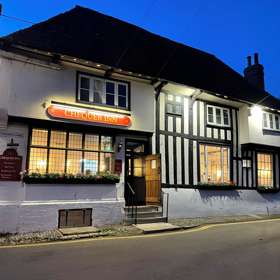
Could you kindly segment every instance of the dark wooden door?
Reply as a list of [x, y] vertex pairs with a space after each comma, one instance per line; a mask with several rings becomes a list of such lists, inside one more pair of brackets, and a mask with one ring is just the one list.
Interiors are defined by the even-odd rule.
[[146, 204], [159, 204], [160, 202], [161, 181], [161, 160], [160, 155], [150, 155], [145, 157], [145, 170], [146, 190]]

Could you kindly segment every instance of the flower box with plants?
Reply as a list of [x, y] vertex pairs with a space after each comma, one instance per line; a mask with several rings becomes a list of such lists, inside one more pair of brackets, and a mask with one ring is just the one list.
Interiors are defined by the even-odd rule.
[[81, 174], [69, 174], [47, 173], [43, 174], [39, 173], [28, 173], [24, 172], [23, 174], [22, 172], [22, 181], [27, 184], [114, 184], [119, 182], [119, 176], [115, 174], [105, 173], [100, 173], [95, 175]]
[[258, 187], [256, 188], [259, 193], [276, 193], [280, 191], [280, 189], [278, 188], [266, 186], [258, 185], [260, 186], [256, 186]]
[[226, 182], [222, 183], [206, 182], [208, 183], [198, 183], [196, 186], [197, 189], [206, 190], [235, 190], [235, 184], [233, 182], [225, 183]]

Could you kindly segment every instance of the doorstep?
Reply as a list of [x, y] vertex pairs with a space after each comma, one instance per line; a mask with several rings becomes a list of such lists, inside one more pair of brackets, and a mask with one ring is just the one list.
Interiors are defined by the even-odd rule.
[[179, 230], [183, 228], [179, 226], [177, 226], [169, 223], [165, 223], [161, 222], [163, 223], [153, 223], [139, 224], [133, 225], [137, 228], [141, 230], [144, 234], [153, 233], [157, 233], [161, 232]]
[[94, 227], [90, 226], [91, 227], [81, 227], [65, 228], [61, 228], [59, 229], [60, 233], [62, 233], [63, 236], [72, 235], [86, 234], [95, 233], [99, 232], [100, 230]]

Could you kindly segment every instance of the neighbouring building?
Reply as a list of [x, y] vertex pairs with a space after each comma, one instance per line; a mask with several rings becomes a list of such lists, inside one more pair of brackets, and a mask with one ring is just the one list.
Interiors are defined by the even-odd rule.
[[[135, 222], [135, 210], [138, 205], [138, 222], [164, 220], [168, 218], [198, 217], [222, 215], [269, 214], [280, 213], [279, 185], [280, 181], [280, 100], [265, 91], [263, 66], [259, 62], [257, 53], [252, 63], [250, 56], [243, 77], [212, 55], [156, 35], [135, 26], [79, 6], [41, 23], [0, 38], [0, 232], [18, 232], [39, 231], [57, 228], [92, 225], [98, 226], [125, 222]], [[144, 209], [153, 210], [151, 214]]]

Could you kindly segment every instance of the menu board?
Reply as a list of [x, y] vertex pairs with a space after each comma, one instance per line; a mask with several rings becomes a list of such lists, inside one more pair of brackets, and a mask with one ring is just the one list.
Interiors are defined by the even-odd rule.
[[4, 151], [3, 155], [0, 155], [0, 180], [3, 181], [19, 181], [20, 179], [20, 175], [22, 164], [22, 157], [18, 155], [16, 150], [12, 148], [9, 148]]

